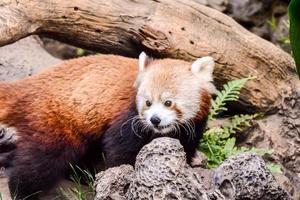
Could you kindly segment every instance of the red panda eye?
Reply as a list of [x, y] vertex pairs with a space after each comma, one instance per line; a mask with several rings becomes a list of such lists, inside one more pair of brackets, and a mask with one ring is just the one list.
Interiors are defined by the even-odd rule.
[[149, 100], [146, 100], [146, 106], [150, 107], [152, 104]]
[[166, 107], [170, 107], [172, 105], [172, 101], [168, 100], [167, 101], [166, 100], [164, 104]]

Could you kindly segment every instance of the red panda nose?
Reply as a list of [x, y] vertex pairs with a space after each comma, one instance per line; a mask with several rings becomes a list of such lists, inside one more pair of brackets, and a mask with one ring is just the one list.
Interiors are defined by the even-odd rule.
[[155, 115], [150, 118], [151, 123], [155, 126], [158, 126], [160, 124], [161, 120], [158, 116]]

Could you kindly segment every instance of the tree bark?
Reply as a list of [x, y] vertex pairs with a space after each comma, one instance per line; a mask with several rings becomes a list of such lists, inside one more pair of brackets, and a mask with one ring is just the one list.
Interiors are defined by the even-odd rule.
[[249, 32], [229, 17], [217, 11], [201, 5], [193, 0], [113, 0], [109, 1], [103, 0], [67, 0], [63, 1], [57, 0], [3, 0], [0, 4], [0, 45], [5, 45], [32, 34], [45, 34], [55, 39], [104, 53], [111, 53], [134, 57], [144, 50], [156, 57], [168, 57], [189, 60], [208, 55], [213, 56], [217, 64], [215, 72], [215, 81], [219, 87], [227, 81], [243, 77], [256, 76], [256, 80], [249, 82], [240, 97], [241, 108], [253, 111], [267, 112], [279, 108], [283, 91], [292, 85], [287, 80], [290, 74], [294, 74], [295, 66], [293, 59], [286, 53], [273, 45]]

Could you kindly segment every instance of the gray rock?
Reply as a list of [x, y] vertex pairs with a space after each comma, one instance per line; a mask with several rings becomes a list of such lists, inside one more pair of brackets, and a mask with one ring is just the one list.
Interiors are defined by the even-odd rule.
[[226, 183], [226, 187], [230, 186], [233, 190], [233, 198], [239, 200], [246, 199], [269, 200], [285, 200], [291, 199], [287, 193], [277, 183], [275, 179], [271, 173], [266, 168], [265, 162], [259, 157], [253, 153], [244, 153], [239, 155], [231, 157], [225, 161], [216, 169], [214, 178], [215, 184], [222, 192], [225, 183]]
[[284, 93], [281, 105], [277, 114], [271, 115], [266, 118], [256, 121], [257, 125], [242, 135], [246, 136], [239, 145], [264, 149], [271, 149], [275, 152], [270, 156], [264, 157], [265, 160], [274, 162], [281, 166], [283, 173], [279, 182], [293, 197], [295, 199], [300, 199], [300, 192], [298, 188], [300, 188], [300, 123], [300, 82], [295, 82], [299, 84], [294, 87], [299, 91], [291, 90], [290, 92]]
[[135, 175], [127, 193], [127, 198], [130, 199], [209, 199], [206, 193], [199, 178], [194, 178], [198, 176], [191, 167], [187, 165], [184, 151], [178, 140], [170, 138], [161, 138], [154, 140], [143, 148], [138, 155], [135, 166]]
[[130, 183], [132, 182], [132, 178], [134, 171], [132, 166], [130, 165], [121, 165], [121, 166], [113, 168], [108, 169], [97, 174], [96, 177], [96, 193], [95, 200], [110, 200], [114, 199], [119, 200], [126, 199], [125, 194], [128, 188]]
[[213, 8], [222, 12], [225, 12], [228, 8], [228, 0], [207, 0], [208, 4], [208, 6], [209, 6]]
[[225, 12], [228, 8], [228, 0], [195, 0], [197, 3], [213, 8], [221, 12]]
[[259, 26], [263, 24], [270, 14], [273, 2], [273, 0], [229, 0], [229, 2], [231, 9], [230, 13], [231, 13], [234, 19], [241, 23], [244, 23]]
[[264, 161], [253, 153], [247, 153], [231, 157], [227, 160], [218, 168], [214, 171], [200, 168], [192, 168], [186, 162], [184, 151], [178, 140], [170, 138], [157, 138], [147, 145], [143, 147], [137, 157], [134, 172], [131, 166], [125, 165], [109, 169], [97, 175], [96, 186], [97, 195], [95, 199], [192, 199], [205, 199], [210, 200], [233, 199], [265, 200], [272, 199], [291, 199], [287, 193], [276, 182], [273, 176], [266, 168]]
[[280, 47], [284, 50], [289, 53], [291, 52], [291, 47], [289, 41], [289, 25], [288, 14], [285, 15], [279, 18], [278, 23], [276, 27], [276, 28], [272, 34], [271, 40], [272, 42], [273, 43]]
[[0, 48], [0, 81], [12, 81], [24, 78], [25, 77], [30, 76], [37, 73], [51, 65], [58, 64], [60, 60], [51, 56], [44, 48], [40, 40], [37, 36], [31, 36], [26, 38], [25, 38], [14, 43]]

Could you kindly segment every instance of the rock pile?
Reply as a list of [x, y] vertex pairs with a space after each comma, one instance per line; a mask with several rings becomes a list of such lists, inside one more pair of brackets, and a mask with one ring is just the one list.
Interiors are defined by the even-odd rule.
[[99, 173], [96, 177], [96, 195], [95, 200], [114, 199], [199, 199], [208, 200], [235, 199], [240, 200], [244, 199], [267, 200], [287, 200], [292, 199], [285, 190], [280, 187], [271, 173], [266, 168], [264, 161], [259, 157], [252, 153], [246, 153], [231, 157], [227, 160], [214, 171], [198, 168], [192, 168], [186, 162], [184, 150], [178, 140], [166, 137], [164, 138], [157, 138], [143, 148], [138, 155], [135, 168], [129, 165], [123, 165], [119, 167], [111, 168], [105, 171]]

